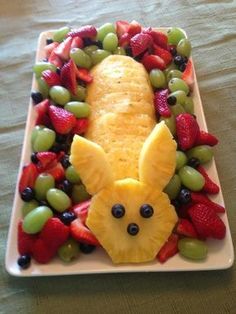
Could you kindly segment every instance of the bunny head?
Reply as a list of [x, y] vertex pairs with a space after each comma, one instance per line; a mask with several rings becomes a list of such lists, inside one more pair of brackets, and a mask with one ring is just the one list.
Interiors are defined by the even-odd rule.
[[75, 136], [72, 143], [70, 160], [72, 164], [78, 172], [88, 192], [92, 195], [92, 199], [87, 219], [86, 224], [97, 238], [114, 263], [134, 263], [152, 261], [171, 233], [177, 221], [177, 216], [173, 207], [170, 203], [168, 196], [162, 191], [169, 181], [174, 173], [175, 168], [176, 150], [176, 142], [163, 121], [155, 126], [151, 133], [146, 140], [140, 153], [138, 169], [139, 175], [139, 181], [132, 178], [126, 178], [119, 180], [114, 179], [111, 168], [106, 155], [102, 147], [80, 136]]

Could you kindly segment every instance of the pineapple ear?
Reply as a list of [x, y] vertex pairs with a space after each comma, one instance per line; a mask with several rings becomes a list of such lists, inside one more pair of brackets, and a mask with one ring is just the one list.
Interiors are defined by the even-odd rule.
[[177, 145], [173, 138], [171, 133], [166, 125], [164, 120], [156, 125], [144, 143], [140, 154], [139, 161], [139, 177], [140, 181], [155, 187], [160, 190], [163, 190], [173, 175], [175, 170], [176, 160], [176, 149]]
[[79, 174], [83, 183], [85, 186], [89, 194], [94, 195], [106, 186], [110, 184], [114, 181], [110, 164], [109, 164], [104, 151], [101, 146], [80, 136], [75, 135], [71, 146], [71, 150], [70, 161], [71, 163]]

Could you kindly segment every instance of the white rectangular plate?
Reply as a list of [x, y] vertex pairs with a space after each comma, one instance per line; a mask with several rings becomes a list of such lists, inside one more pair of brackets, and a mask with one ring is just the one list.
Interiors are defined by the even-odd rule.
[[[207, 242], [209, 249], [207, 260], [196, 262], [185, 259], [178, 254], [171, 258], [166, 263], [161, 264], [156, 260], [152, 262], [143, 264], [132, 264], [114, 265], [104, 250], [100, 248], [88, 256], [81, 254], [79, 258], [75, 262], [68, 264], [64, 264], [57, 258], [48, 264], [39, 264], [33, 261], [30, 267], [25, 270], [21, 270], [17, 264], [17, 260], [19, 256], [17, 249], [17, 226], [18, 222], [21, 217], [21, 210], [22, 202], [18, 192], [18, 184], [22, 167], [25, 163], [29, 162], [31, 153], [30, 148], [30, 139], [32, 128], [34, 127], [35, 115], [31, 101], [30, 101], [26, 126], [22, 153], [12, 212], [9, 231], [5, 263], [7, 271], [12, 275], [25, 277], [36, 276], [43, 276], [66, 275], [104, 273], [141, 272], [191, 271], [225, 269], [232, 266], [234, 259], [234, 253], [227, 215], [226, 213], [221, 216], [227, 228], [226, 236], [224, 240], [208, 240]], [[194, 77], [195, 81], [193, 89], [193, 95], [195, 107], [195, 111], [200, 128], [207, 131], [207, 128], [195, 73], [194, 69]], [[40, 33], [36, 58], [36, 61], [44, 59], [43, 50], [47, 38], [50, 38], [52, 31]], [[217, 184], [220, 185], [214, 159], [208, 167], [208, 173]], [[224, 207], [224, 202], [221, 190], [220, 193], [212, 199]], [[33, 78], [33, 88], [35, 85], [35, 81]]]

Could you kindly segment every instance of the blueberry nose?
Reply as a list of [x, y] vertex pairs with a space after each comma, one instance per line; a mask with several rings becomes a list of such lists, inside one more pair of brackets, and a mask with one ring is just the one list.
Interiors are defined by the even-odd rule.
[[127, 232], [131, 235], [136, 235], [139, 231], [139, 226], [135, 223], [130, 223], [127, 228]]

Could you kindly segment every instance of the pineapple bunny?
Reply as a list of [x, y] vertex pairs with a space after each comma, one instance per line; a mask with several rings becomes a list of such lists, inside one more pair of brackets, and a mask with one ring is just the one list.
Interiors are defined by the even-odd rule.
[[[138, 63], [131, 58], [122, 56], [110, 56], [93, 69], [94, 82], [89, 87], [87, 100], [91, 106], [90, 128], [84, 137], [75, 135], [72, 145], [70, 161], [78, 172], [88, 192], [92, 195], [92, 199], [86, 223], [109, 255], [114, 263], [135, 263], [152, 261], [171, 233], [177, 221], [177, 215], [166, 194], [162, 191], [174, 173], [175, 165], [176, 144], [164, 122], [155, 125], [155, 119], [153, 109], [153, 94], [145, 69]], [[135, 74], [135, 78], [139, 84], [132, 85], [135, 80], [131, 80], [130, 73]], [[141, 121], [143, 125], [136, 125]], [[121, 129], [125, 125], [127, 129]]]

